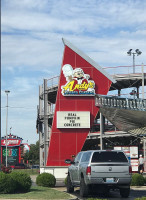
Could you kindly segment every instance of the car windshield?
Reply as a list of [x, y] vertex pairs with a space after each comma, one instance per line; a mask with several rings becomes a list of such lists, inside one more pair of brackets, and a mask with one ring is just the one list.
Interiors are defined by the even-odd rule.
[[99, 162], [128, 162], [127, 158], [126, 157], [123, 152], [114, 152], [110, 151], [112, 152], [108, 151], [110, 152], [104, 151], [106, 152], [94, 152], [92, 159], [91, 163], [92, 161], [92, 163]]

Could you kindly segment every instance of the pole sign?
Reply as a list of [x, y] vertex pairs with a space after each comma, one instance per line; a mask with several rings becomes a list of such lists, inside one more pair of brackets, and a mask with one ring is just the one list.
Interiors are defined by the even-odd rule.
[[86, 111], [81, 112], [77, 112], [67, 111], [69, 112], [62, 111], [58, 111], [57, 114], [57, 128], [90, 128], [90, 112]]
[[[7, 146], [20, 146], [22, 142], [22, 140], [18, 139], [7, 139]], [[6, 139], [2, 139], [1, 142], [1, 146], [6, 146]]]
[[[10, 165], [14, 165], [18, 163], [19, 161], [19, 147], [8, 147], [7, 152], [7, 157], [9, 166]], [[6, 148], [4, 147], [2, 147], [2, 162], [5, 166], [6, 160]]]
[[71, 157], [71, 155], [75, 155], [81, 150], [93, 124], [99, 110], [99, 107], [95, 107], [95, 100], [94, 95], [99, 94], [106, 95], [111, 85], [113, 79], [93, 60], [87, 55], [86, 55], [67, 40], [63, 39], [63, 42], [65, 46], [61, 69], [60, 77], [59, 81], [54, 114], [52, 126], [51, 131], [51, 135], [48, 152], [48, 156], [46, 166], [69, 166], [63, 162], [64, 160]]

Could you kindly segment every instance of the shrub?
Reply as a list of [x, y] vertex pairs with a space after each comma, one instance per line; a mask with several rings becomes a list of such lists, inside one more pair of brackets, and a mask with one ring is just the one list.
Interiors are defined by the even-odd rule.
[[145, 181], [143, 176], [139, 174], [133, 174], [132, 177], [131, 185], [134, 186], [143, 186]]
[[14, 193], [15, 189], [16, 191], [16, 186], [15, 182], [9, 174], [6, 174], [2, 172], [0, 172], [0, 193]]
[[54, 187], [56, 183], [56, 179], [55, 178], [52, 174], [46, 173], [41, 173], [43, 174], [39, 174], [36, 179], [36, 184], [40, 186], [49, 187]]
[[30, 176], [26, 173], [24, 172], [17, 172], [13, 171], [10, 175], [13, 180], [15, 181], [16, 187], [16, 192], [26, 192], [30, 191], [31, 184], [32, 184]]

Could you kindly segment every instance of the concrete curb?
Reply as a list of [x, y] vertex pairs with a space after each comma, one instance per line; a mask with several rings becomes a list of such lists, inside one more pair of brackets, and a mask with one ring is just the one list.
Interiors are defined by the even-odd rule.
[[[58, 191], [63, 192], [70, 195], [72, 197], [69, 199], [66, 200], [77, 200], [78, 199], [75, 195], [68, 193], [65, 191], [67, 189], [64, 187], [54, 187], [56, 188], [51, 188]], [[60, 198], [60, 200], [61, 200], [61, 199]], [[65, 200], [65, 199], [64, 198], [64, 200]]]

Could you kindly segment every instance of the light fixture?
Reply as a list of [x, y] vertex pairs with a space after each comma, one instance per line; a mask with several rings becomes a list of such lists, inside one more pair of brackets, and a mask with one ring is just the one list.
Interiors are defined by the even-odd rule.
[[137, 55], [137, 56], [141, 55], [142, 52], [138, 49], [135, 50], [135, 51]]
[[130, 56], [131, 56], [131, 53], [132, 49], [131, 49], [126, 53]]

